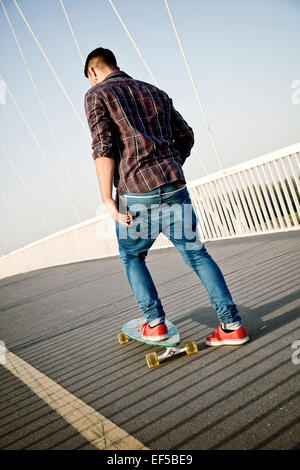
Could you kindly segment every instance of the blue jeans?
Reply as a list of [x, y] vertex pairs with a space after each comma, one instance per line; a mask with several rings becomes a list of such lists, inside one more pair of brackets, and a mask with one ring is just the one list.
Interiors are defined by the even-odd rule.
[[119, 200], [120, 211], [124, 213], [127, 209], [135, 217], [131, 226], [125, 226], [116, 222], [116, 231], [118, 240], [120, 256], [127, 278], [135, 296], [137, 302], [143, 312], [147, 322], [153, 326], [165, 321], [165, 313], [149, 271], [145, 262], [148, 251], [161, 231], [162, 231], [178, 250], [186, 264], [193, 269], [202, 282], [208, 294], [211, 305], [216, 310], [219, 322], [225, 323], [240, 322], [237, 306], [233, 301], [221, 270], [206, 249], [199, 237], [196, 226], [197, 220], [187, 188], [178, 189], [177, 183], [166, 184], [146, 193], [127, 193], [121, 196]]

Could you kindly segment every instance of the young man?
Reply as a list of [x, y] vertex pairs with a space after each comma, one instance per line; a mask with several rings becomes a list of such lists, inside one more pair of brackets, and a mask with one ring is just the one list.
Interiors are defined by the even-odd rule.
[[[197, 220], [188, 192], [182, 167], [194, 143], [193, 131], [174, 107], [171, 100], [165, 92], [152, 85], [132, 78], [118, 67], [114, 54], [109, 49], [97, 48], [87, 56], [84, 73], [92, 86], [85, 95], [85, 110], [92, 138], [93, 156], [103, 201], [108, 211], [115, 221], [121, 261], [137, 302], [144, 314], [146, 321], [141, 327], [143, 338], [158, 341], [168, 338], [168, 330], [165, 321], [165, 313], [145, 261], [147, 253], [161, 231], [169, 238], [182, 256], [186, 264], [192, 268], [201, 280], [208, 294], [212, 306], [217, 312], [220, 325], [206, 340], [206, 344], [213, 346], [245, 343], [249, 339], [220, 269], [207, 251], [197, 232]], [[113, 181], [116, 188], [116, 201], [112, 196]]]

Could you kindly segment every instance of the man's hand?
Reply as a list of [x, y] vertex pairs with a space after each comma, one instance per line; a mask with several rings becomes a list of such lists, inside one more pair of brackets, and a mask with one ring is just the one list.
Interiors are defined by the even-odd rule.
[[113, 219], [126, 226], [131, 225], [133, 219], [131, 215], [127, 214], [121, 214], [118, 207], [116, 201], [112, 197], [112, 184], [114, 172], [115, 164], [114, 159], [105, 157], [95, 159], [95, 165], [101, 192], [103, 203], [105, 204], [106, 208]]
[[105, 200], [104, 203], [106, 207], [106, 208], [113, 219], [126, 226], [131, 225], [133, 218], [128, 212], [125, 214], [121, 214], [119, 211], [117, 204], [115, 200], [111, 198], [112, 199]]

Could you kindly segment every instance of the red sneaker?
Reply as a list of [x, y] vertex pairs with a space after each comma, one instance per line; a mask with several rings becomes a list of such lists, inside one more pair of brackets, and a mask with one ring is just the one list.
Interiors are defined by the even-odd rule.
[[144, 330], [142, 334], [142, 339], [150, 341], [161, 341], [168, 338], [168, 329], [165, 323], [158, 324], [158, 325], [152, 328], [150, 327], [148, 323], [143, 323], [138, 329], [138, 331]]
[[237, 329], [230, 332], [224, 332], [220, 324], [218, 328], [211, 335], [206, 338], [206, 345], [210, 346], [233, 345], [240, 345], [250, 340], [249, 339], [247, 332], [242, 326]]

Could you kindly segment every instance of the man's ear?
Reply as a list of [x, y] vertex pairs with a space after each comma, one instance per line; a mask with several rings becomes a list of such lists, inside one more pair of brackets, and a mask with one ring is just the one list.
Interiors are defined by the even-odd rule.
[[95, 78], [97, 77], [97, 74], [94, 68], [92, 66], [91, 69], [91, 73], [94, 79]]

